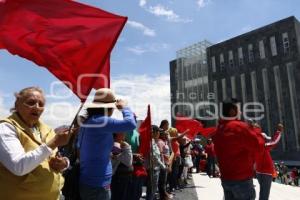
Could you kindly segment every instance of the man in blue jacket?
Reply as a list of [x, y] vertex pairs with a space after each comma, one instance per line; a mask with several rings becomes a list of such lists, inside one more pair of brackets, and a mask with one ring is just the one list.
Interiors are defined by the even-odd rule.
[[[87, 118], [80, 130], [78, 143], [80, 148], [80, 195], [83, 200], [110, 200], [110, 187], [112, 175], [112, 167], [110, 159], [110, 155], [113, 144], [113, 133], [118, 132], [126, 132], [131, 131], [136, 128], [136, 124], [133, 113], [123, 100], [116, 100], [115, 96], [111, 90], [106, 88], [103, 88], [96, 91], [93, 102], [87, 106]], [[119, 109], [123, 115], [123, 120], [118, 120], [111, 117], [115, 108]]]

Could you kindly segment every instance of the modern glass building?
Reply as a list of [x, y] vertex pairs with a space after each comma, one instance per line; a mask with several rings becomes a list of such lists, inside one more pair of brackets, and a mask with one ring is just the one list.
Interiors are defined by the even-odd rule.
[[300, 161], [300, 84], [300, 24], [295, 17], [290, 17], [279, 21], [211, 46], [207, 48], [209, 91], [215, 94], [215, 99], [212, 101], [217, 103], [224, 100], [229, 97], [234, 97], [240, 99], [245, 104], [251, 102], [259, 103], [263, 109], [259, 112], [254, 113], [250, 113], [250, 118], [264, 116], [258, 120], [264, 131], [269, 135], [273, 135], [276, 128], [276, 124], [280, 122], [284, 124], [285, 129], [283, 137], [279, 145], [272, 153], [274, 158], [278, 160]]
[[196, 118], [205, 114], [206, 106], [197, 106], [199, 102], [203, 101], [207, 101], [208, 94], [209, 90], [208, 81], [208, 75], [207, 60], [206, 49], [213, 44], [205, 40], [187, 47], [176, 52], [177, 58], [170, 62], [171, 101], [171, 105], [172, 121], [177, 114], [179, 114]]

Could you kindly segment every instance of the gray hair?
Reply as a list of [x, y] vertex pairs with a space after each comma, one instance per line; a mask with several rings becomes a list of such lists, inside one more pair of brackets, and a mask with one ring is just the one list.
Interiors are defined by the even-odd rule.
[[16, 98], [14, 107], [10, 109], [10, 112], [16, 112], [16, 106], [17, 102], [21, 100], [30, 92], [36, 91], [42, 94], [43, 96], [44, 94], [44, 93], [42, 89], [40, 87], [32, 86], [33, 87], [28, 87], [23, 89], [18, 92], [17, 92], [14, 94], [15, 98]]

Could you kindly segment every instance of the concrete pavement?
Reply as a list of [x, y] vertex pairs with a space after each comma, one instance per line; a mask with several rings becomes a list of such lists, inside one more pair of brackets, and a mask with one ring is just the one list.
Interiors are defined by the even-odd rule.
[[[219, 178], [209, 178], [207, 175], [203, 174], [193, 174], [194, 185], [194, 189], [196, 190], [197, 195], [197, 199], [204, 200], [222, 200], [223, 198], [223, 193], [220, 180]], [[272, 184], [270, 197], [269, 200], [300, 200], [300, 187], [285, 185], [273, 182]], [[259, 185], [256, 179], [255, 178], [254, 183], [256, 191], [257, 200], [258, 200], [259, 192]], [[184, 199], [184, 200], [189, 198], [181, 198]], [[190, 199], [194, 200], [194, 198]]]

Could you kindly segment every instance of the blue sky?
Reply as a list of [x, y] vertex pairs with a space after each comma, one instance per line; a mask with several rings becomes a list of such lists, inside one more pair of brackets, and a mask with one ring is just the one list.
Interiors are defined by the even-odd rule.
[[[169, 61], [176, 57], [176, 51], [201, 40], [206, 39], [213, 43], [217, 43], [292, 15], [300, 20], [300, 0], [295, 0], [121, 0], [78, 0], [80, 2], [104, 9], [111, 12], [128, 17], [128, 21], [112, 53], [111, 66], [112, 86], [125, 84], [127, 88], [116, 87], [116, 92], [122, 97], [127, 99], [142, 119], [145, 113], [146, 104], [150, 103], [157, 108], [154, 112], [156, 123], [163, 118], [168, 118], [170, 113], [169, 100]], [[12, 105], [14, 100], [12, 94], [24, 87], [35, 85], [42, 87], [48, 95], [50, 92], [50, 86], [53, 81], [58, 81], [50, 73], [30, 62], [16, 56], [11, 56], [4, 50], [0, 50], [0, 116], [5, 116]], [[49, 104], [56, 103], [71, 103], [71, 114], [62, 119], [71, 118], [79, 103], [78, 99], [74, 95], [63, 99], [47, 98]], [[62, 116], [67, 113], [61, 113], [62, 108], [53, 110]], [[51, 125], [56, 125], [55, 119], [47, 119]], [[65, 91], [65, 87], [57, 87], [55, 91]], [[129, 87], [131, 87], [130, 95], [126, 95]], [[161, 104], [165, 106], [157, 106]]]

